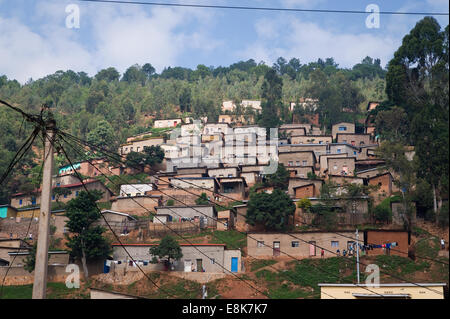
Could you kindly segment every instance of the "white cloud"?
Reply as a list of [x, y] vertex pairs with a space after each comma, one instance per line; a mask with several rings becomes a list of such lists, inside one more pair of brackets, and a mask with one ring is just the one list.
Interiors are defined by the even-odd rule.
[[[339, 32], [323, 28], [317, 24], [309, 22], [304, 22], [296, 18], [287, 19], [284, 16], [283, 21], [276, 22], [277, 30], [270, 30], [277, 33], [272, 35], [278, 39], [277, 43], [267, 40], [263, 37], [259, 37], [256, 41], [245, 48], [240, 54], [239, 58], [249, 58], [257, 55], [257, 59], [264, 59], [269, 65], [273, 62], [280, 56], [287, 58], [297, 57], [304, 63], [315, 61], [320, 58], [334, 57], [335, 61], [342, 67], [351, 67], [368, 55], [376, 58], [380, 58], [383, 64], [387, 63], [400, 43], [399, 39], [390, 37], [385, 35], [381, 36], [376, 36], [368, 32], [355, 34]], [[255, 29], [259, 28], [257, 22]]]
[[[134, 6], [111, 7], [90, 5], [81, 7], [81, 29], [65, 29], [65, 4], [47, 3], [38, 3], [36, 9], [34, 18], [38, 27], [32, 29], [23, 22], [13, 19], [0, 18], [0, 44], [2, 48], [0, 52], [0, 69], [2, 73], [23, 83], [31, 77], [35, 79], [52, 73], [58, 70], [72, 69], [76, 71], [84, 71], [92, 75], [102, 68], [113, 66], [123, 73], [130, 65], [137, 63], [142, 64], [149, 62], [160, 72], [164, 67], [175, 64], [177, 60], [186, 50], [193, 49], [208, 52], [222, 45], [221, 41], [210, 38], [205, 30], [209, 30], [205, 26], [213, 22], [211, 14], [201, 10], [158, 8], [145, 8]], [[195, 27], [183, 28], [191, 23]], [[94, 43], [88, 44], [89, 39]]]

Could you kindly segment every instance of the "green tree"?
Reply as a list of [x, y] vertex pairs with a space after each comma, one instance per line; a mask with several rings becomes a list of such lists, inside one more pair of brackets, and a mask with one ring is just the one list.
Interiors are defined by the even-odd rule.
[[290, 197], [286, 193], [279, 189], [275, 189], [271, 194], [265, 193], [253, 193], [250, 197], [246, 217], [247, 223], [253, 226], [258, 225], [263, 225], [266, 230], [271, 230], [282, 231], [287, 229], [289, 221], [289, 217], [294, 215], [295, 211], [295, 205]]
[[120, 73], [113, 67], [109, 67], [109, 68], [101, 70], [95, 75], [95, 79], [99, 81], [103, 81], [102, 80], [109, 82], [118, 81], [120, 77]]
[[88, 193], [82, 190], [78, 196], [67, 203], [66, 210], [66, 215], [68, 219], [66, 225], [71, 235], [67, 236], [67, 241], [66, 245], [70, 250], [71, 257], [81, 260], [85, 277], [88, 278], [88, 273], [87, 262], [91, 260], [102, 259], [108, 257], [111, 252], [111, 247], [109, 241], [103, 237], [104, 227], [94, 225], [101, 217], [96, 202], [100, 199], [102, 195], [100, 191], [95, 190]]
[[201, 193], [200, 197], [198, 197], [195, 201], [196, 204], [199, 205], [205, 205], [209, 204], [209, 202], [208, 197], [206, 193]]
[[264, 81], [261, 88], [262, 95], [262, 99], [261, 108], [262, 108], [261, 115], [259, 122], [260, 126], [264, 127], [268, 129], [273, 128], [277, 128], [281, 122], [279, 117], [279, 113], [282, 108], [282, 89], [283, 83], [281, 78], [277, 75], [275, 70], [271, 69], [267, 71], [267, 72], [264, 78]]
[[289, 172], [282, 163], [278, 163], [277, 171], [273, 174], [269, 174], [265, 176], [264, 183], [265, 186], [272, 186], [283, 190], [287, 190], [288, 186], [289, 176]]
[[181, 248], [178, 242], [172, 237], [167, 235], [162, 239], [160, 245], [149, 248], [149, 253], [153, 256], [152, 263], [157, 263], [158, 259], [157, 258], [161, 259], [165, 259], [170, 266], [172, 260], [180, 260], [183, 256]]
[[113, 127], [105, 120], [100, 120], [96, 125], [95, 129], [87, 134], [87, 140], [88, 142], [99, 146], [107, 149], [111, 151], [116, 151], [117, 147], [117, 142]]

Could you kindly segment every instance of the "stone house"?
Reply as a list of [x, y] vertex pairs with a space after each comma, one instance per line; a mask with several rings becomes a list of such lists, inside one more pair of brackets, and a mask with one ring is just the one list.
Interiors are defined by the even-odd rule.
[[336, 139], [338, 133], [355, 133], [355, 125], [354, 123], [342, 122], [340, 123], [339, 123], [332, 125], [332, 133], [333, 139]]

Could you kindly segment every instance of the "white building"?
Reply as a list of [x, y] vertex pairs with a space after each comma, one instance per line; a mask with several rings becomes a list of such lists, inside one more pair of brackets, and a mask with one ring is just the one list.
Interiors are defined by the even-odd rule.
[[146, 191], [150, 191], [154, 189], [152, 184], [125, 184], [120, 186], [120, 196], [123, 197], [131, 197], [140, 196], [144, 195]]

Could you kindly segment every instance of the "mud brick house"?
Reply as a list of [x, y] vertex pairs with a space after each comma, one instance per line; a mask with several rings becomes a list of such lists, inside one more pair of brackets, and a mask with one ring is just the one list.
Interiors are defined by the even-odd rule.
[[[40, 205], [40, 196], [41, 190], [39, 189], [29, 193], [16, 193], [11, 196], [11, 205], [17, 208], [20, 208], [28, 206], [36, 206]], [[112, 195], [113, 195], [112, 191], [107, 188], [101, 181], [93, 179], [84, 180], [84, 184], [89, 191], [95, 190], [99, 190], [103, 193], [102, 197], [98, 202], [109, 202]], [[79, 182], [58, 187], [70, 190], [70, 194], [59, 197], [59, 201], [65, 203], [78, 196], [81, 191], [85, 191], [83, 184]], [[56, 196], [52, 194], [52, 202], [56, 202]]]
[[[174, 261], [173, 266], [173, 271], [186, 272], [228, 273], [236, 273], [241, 272], [241, 250], [227, 250], [225, 244], [180, 244], [183, 257], [178, 261]], [[156, 244], [124, 244], [126, 249], [133, 259], [148, 266], [142, 268], [161, 269], [162, 264], [158, 264], [154, 265], [149, 263], [153, 258], [149, 251], [150, 248], [156, 246]], [[125, 265], [129, 259], [128, 254], [120, 244], [112, 244], [113, 250], [113, 257], [115, 261], [124, 261]]]
[[322, 180], [318, 179], [314, 179], [300, 178], [296, 177], [294, 178], [290, 178], [289, 181], [288, 190], [288, 194], [293, 197], [295, 196], [295, 188], [302, 186], [313, 184], [314, 186], [314, 192], [318, 197], [320, 194], [320, 190], [322, 186], [323, 182]]
[[380, 188], [372, 193], [372, 195], [374, 198], [374, 203], [375, 205], [379, 203], [385, 199], [387, 197], [391, 197], [392, 193], [393, 178], [390, 172], [386, 172], [381, 174], [367, 178], [367, 181], [368, 185], [377, 186]]
[[278, 131], [279, 131], [279, 135], [285, 134], [288, 136], [300, 136], [309, 134], [311, 130], [312, 125], [310, 124], [285, 124], [281, 125]]
[[411, 242], [411, 233], [404, 230], [365, 230], [364, 233], [364, 245], [381, 245], [396, 242], [397, 246], [391, 249], [381, 248], [374, 248], [367, 251], [367, 256], [386, 255], [394, 255], [404, 257], [408, 257], [409, 246]]
[[240, 168], [238, 167], [228, 167], [226, 168], [216, 168], [208, 169], [207, 173], [209, 177], [239, 177], [240, 172]]
[[357, 146], [370, 145], [371, 143], [371, 135], [369, 134], [359, 134], [341, 133], [337, 133], [336, 137], [337, 143], [347, 143], [353, 146]]
[[236, 217], [235, 226], [238, 231], [247, 231], [248, 229], [245, 217], [247, 212], [247, 202], [249, 201], [243, 201], [243, 204], [238, 205], [234, 205], [233, 207], [236, 211]]
[[315, 156], [313, 151], [302, 151], [300, 152], [279, 152], [279, 163], [282, 163], [285, 167], [296, 166], [310, 166], [310, 167], [315, 165]]
[[353, 157], [328, 157], [327, 159], [328, 165], [327, 163], [328, 168], [327, 173], [329, 175], [340, 175], [344, 176], [353, 175], [353, 174], [355, 170], [355, 158]]
[[333, 143], [329, 145], [329, 154], [337, 154], [335, 155], [344, 154], [348, 154], [348, 157], [354, 157], [358, 158], [358, 155], [359, 157], [361, 151], [360, 148], [351, 145], [346, 143]]
[[342, 122], [334, 125], [332, 125], [332, 133], [333, 139], [336, 139], [338, 133], [355, 133], [355, 125], [354, 123]]
[[291, 136], [290, 138], [291, 144], [331, 144], [333, 140], [332, 136], [330, 135], [303, 135], [299, 136]]
[[337, 233], [314, 231], [309, 232], [277, 233], [268, 232], [264, 233], [249, 232], [247, 236], [247, 247], [248, 255], [258, 258], [268, 258], [282, 256], [286, 256], [282, 252], [298, 258], [308, 258], [321, 257], [321, 250], [318, 246], [324, 248], [324, 257], [335, 257], [336, 255], [330, 252], [335, 252], [339, 249], [341, 251], [351, 245], [354, 241], [346, 237], [354, 238], [354, 232], [350, 231], [341, 231]]
[[294, 198], [296, 199], [300, 199], [314, 197], [318, 196], [320, 190], [316, 190], [316, 186], [314, 183], [310, 183], [305, 185], [293, 187], [294, 193]]
[[285, 168], [289, 171], [289, 176], [292, 177], [308, 178], [308, 173], [314, 173], [314, 166], [290, 166]]
[[323, 177], [324, 176], [326, 171], [328, 171], [328, 158], [342, 158], [349, 157], [349, 154], [345, 153], [340, 153], [342, 154], [324, 154], [319, 156], [319, 162], [318, 160], [319, 166], [319, 175]]

